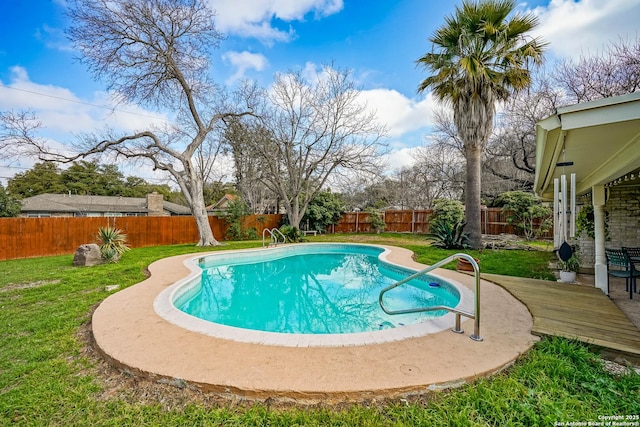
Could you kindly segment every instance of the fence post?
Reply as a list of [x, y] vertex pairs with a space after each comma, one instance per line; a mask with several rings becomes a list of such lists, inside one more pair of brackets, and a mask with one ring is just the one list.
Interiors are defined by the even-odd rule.
[[358, 233], [358, 220], [359, 210], [356, 210], [356, 214], [355, 227], [355, 233]]
[[412, 209], [411, 229], [411, 233], [414, 234], [415, 234], [415, 210]]
[[482, 205], [481, 208], [481, 217], [482, 215], [484, 219], [481, 224], [484, 224], [484, 231], [481, 230], [481, 234], [488, 234], [487, 229], [487, 213], [488, 213], [487, 209], [488, 209], [486, 205]]

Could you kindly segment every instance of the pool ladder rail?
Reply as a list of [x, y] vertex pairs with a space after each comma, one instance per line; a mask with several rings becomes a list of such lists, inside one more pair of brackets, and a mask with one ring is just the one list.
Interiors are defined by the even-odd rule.
[[[446, 258], [418, 272], [382, 289], [379, 295], [379, 303], [383, 311], [390, 315], [407, 314], [412, 313], [444, 310], [455, 313], [455, 326], [451, 331], [460, 334], [464, 332], [461, 328], [461, 315], [475, 320], [474, 325], [474, 333], [469, 337], [475, 341], [482, 341], [480, 334], [480, 272], [479, 267], [474, 258], [469, 255], [462, 253], [457, 253]], [[474, 313], [446, 306], [435, 306], [405, 309], [403, 310], [390, 310], [386, 308], [383, 302], [383, 297], [385, 293], [442, 266], [460, 258], [466, 259], [473, 266], [475, 283], [474, 309]]]
[[279, 244], [286, 244], [286, 238], [282, 232], [276, 228], [271, 229], [265, 228], [262, 234], [262, 246], [265, 246], [266, 235], [269, 234], [270, 240], [267, 246], [276, 246]]

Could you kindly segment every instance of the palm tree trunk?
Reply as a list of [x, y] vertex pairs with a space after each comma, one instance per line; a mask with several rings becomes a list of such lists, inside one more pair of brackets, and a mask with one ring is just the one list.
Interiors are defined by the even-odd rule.
[[481, 219], [481, 155], [482, 151], [479, 145], [473, 145], [465, 147], [466, 155], [466, 172], [465, 195], [465, 210], [466, 230], [469, 234], [471, 247], [476, 250], [482, 248]]

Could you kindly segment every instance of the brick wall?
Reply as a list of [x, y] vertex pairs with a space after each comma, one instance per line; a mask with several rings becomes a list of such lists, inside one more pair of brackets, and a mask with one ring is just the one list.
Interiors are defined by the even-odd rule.
[[606, 246], [616, 247], [625, 246], [640, 246], [640, 187], [611, 187], [609, 198], [605, 207], [605, 211], [608, 212], [608, 227], [610, 239]]
[[[622, 246], [640, 246], [640, 187], [626, 187], [620, 186], [609, 188], [609, 196], [604, 210], [607, 220], [607, 227], [609, 238], [604, 245], [607, 247], [618, 248]], [[594, 240], [584, 234], [579, 238], [580, 252], [583, 267], [592, 268], [595, 262], [595, 249]]]

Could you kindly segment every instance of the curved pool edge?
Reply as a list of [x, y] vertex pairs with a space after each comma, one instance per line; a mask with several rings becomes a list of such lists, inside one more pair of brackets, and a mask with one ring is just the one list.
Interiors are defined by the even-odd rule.
[[[184, 292], [183, 288], [201, 275], [202, 270], [197, 264], [205, 258], [223, 256], [233, 253], [244, 254], [262, 254], [266, 252], [282, 254], [286, 256], [291, 253], [304, 252], [304, 248], [323, 246], [341, 246], [380, 249], [379, 259], [385, 263], [415, 272], [421, 270], [406, 265], [406, 257], [412, 258], [412, 252], [400, 254], [400, 248], [391, 249], [382, 245], [351, 243], [327, 243], [304, 243], [277, 247], [213, 252], [205, 256], [197, 255], [186, 258], [183, 263], [190, 273], [158, 294], [154, 301], [154, 310], [159, 316], [173, 324], [191, 331], [214, 337], [248, 343], [292, 347], [338, 347], [376, 344], [396, 341], [428, 335], [452, 328], [455, 321], [455, 315], [450, 312], [438, 317], [400, 327], [376, 331], [336, 334], [300, 334], [282, 333], [245, 329], [212, 322], [195, 317], [180, 310], [174, 304], [177, 292]], [[469, 312], [473, 312], [473, 292], [453, 279], [447, 279], [435, 273], [429, 273], [434, 277], [447, 282], [459, 293], [460, 299], [455, 308]]]
[[[482, 280], [482, 343], [469, 339], [469, 333], [473, 328], [473, 321], [467, 320], [461, 325], [468, 330], [462, 336], [448, 331], [398, 341], [360, 346], [328, 347], [286, 347], [244, 343], [212, 337], [186, 330], [170, 323], [158, 316], [153, 309], [153, 302], [158, 293], [190, 273], [183, 261], [187, 258], [208, 253], [177, 256], [158, 261], [148, 266], [151, 276], [145, 281], [110, 295], [95, 310], [92, 319], [93, 340], [101, 354], [117, 367], [155, 379], [163, 378], [178, 379], [201, 390], [250, 399], [276, 398], [306, 403], [352, 401], [401, 396], [460, 385], [482, 376], [488, 376], [509, 366], [539, 339], [531, 334], [532, 320], [526, 307], [497, 285]], [[468, 288], [473, 288], [473, 277], [449, 270], [436, 270], [438, 274], [458, 281]], [[397, 248], [389, 256], [401, 258], [409, 266], [419, 269], [425, 267], [413, 261], [411, 251]]]

